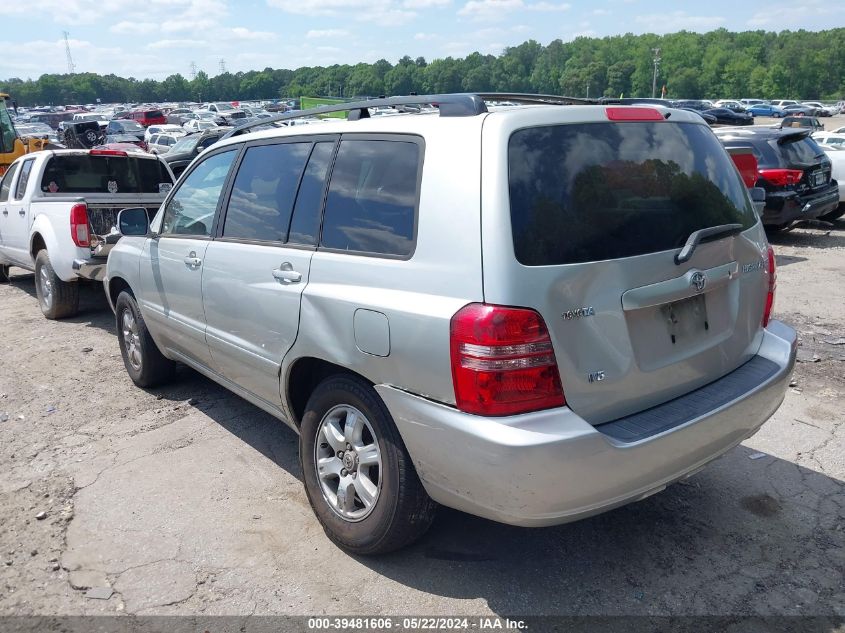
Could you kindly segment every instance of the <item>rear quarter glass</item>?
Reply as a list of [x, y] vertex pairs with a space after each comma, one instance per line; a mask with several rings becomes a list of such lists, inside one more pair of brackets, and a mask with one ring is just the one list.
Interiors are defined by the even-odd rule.
[[653, 122], [590, 123], [523, 128], [510, 136], [508, 154], [511, 222], [516, 260], [527, 266], [556, 265], [615, 259], [680, 248], [692, 232], [706, 227], [738, 222], [747, 229], [757, 220], [741, 178], [723, 147], [707, 127], [698, 124], [657, 121]]

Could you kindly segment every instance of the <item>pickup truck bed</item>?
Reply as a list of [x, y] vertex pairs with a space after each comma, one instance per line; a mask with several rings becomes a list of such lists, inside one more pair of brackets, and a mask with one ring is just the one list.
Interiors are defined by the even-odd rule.
[[95, 150], [57, 150], [37, 152], [22, 156], [13, 163], [0, 184], [0, 277], [6, 277], [12, 265], [36, 272], [36, 287], [42, 311], [49, 319], [75, 315], [78, 303], [77, 281], [81, 278], [99, 280], [103, 279], [108, 253], [120, 237], [116, 229], [117, 215], [122, 208], [144, 207], [151, 219], [174, 183], [173, 174], [165, 162], [153, 155]]

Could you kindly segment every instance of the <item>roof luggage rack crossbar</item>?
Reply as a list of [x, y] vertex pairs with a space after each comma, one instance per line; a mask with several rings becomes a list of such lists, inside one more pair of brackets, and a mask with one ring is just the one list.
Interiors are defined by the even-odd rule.
[[369, 108], [391, 107], [399, 109], [404, 107], [429, 105], [438, 107], [440, 117], [470, 117], [488, 112], [485, 101], [508, 101], [514, 103], [529, 105], [563, 105], [596, 104], [598, 100], [553, 95], [518, 93], [458, 93], [452, 94], [418, 95], [386, 97], [326, 105], [295, 112], [290, 112], [263, 119], [236, 128], [225, 138], [243, 134], [254, 128], [291, 120], [341, 112], [349, 112], [348, 120], [358, 120], [370, 117]]

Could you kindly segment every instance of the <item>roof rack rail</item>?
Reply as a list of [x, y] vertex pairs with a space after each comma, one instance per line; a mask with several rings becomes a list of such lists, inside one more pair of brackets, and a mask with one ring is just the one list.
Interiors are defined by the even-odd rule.
[[349, 112], [347, 120], [353, 121], [370, 117], [369, 108], [388, 107], [401, 108], [409, 106], [431, 105], [437, 107], [441, 117], [465, 117], [474, 116], [488, 112], [485, 101], [508, 101], [523, 104], [569, 105], [588, 104], [597, 104], [598, 100], [553, 95], [518, 93], [456, 93], [448, 94], [398, 96], [348, 102], [315, 107], [305, 110], [281, 114], [271, 118], [262, 119], [236, 128], [222, 137], [227, 138], [244, 134], [251, 129], [290, 120], [340, 112]]

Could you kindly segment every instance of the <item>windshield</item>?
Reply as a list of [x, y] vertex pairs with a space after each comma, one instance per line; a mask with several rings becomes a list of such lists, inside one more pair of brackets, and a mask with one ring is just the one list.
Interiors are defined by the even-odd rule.
[[235, 108], [229, 104], [225, 103], [216, 103], [216, 108], [217, 106], [218, 111], [225, 111], [234, 110]]
[[94, 156], [87, 154], [55, 155], [46, 166], [40, 189], [45, 193], [67, 194], [90, 193], [116, 194], [137, 193], [162, 193], [173, 181], [164, 166], [159, 160], [126, 156]]
[[512, 231], [515, 253], [519, 263], [530, 266], [567, 264], [621, 258], [681, 248], [694, 230], [736, 222], [749, 229], [757, 220], [740, 177], [718, 140], [705, 125], [656, 122], [629, 122], [620, 124], [598, 123], [528, 128], [516, 131], [509, 140], [509, 183]]
[[119, 121], [115, 123], [119, 128], [125, 131], [144, 131], [144, 127], [140, 124], [136, 122], [132, 121]]

